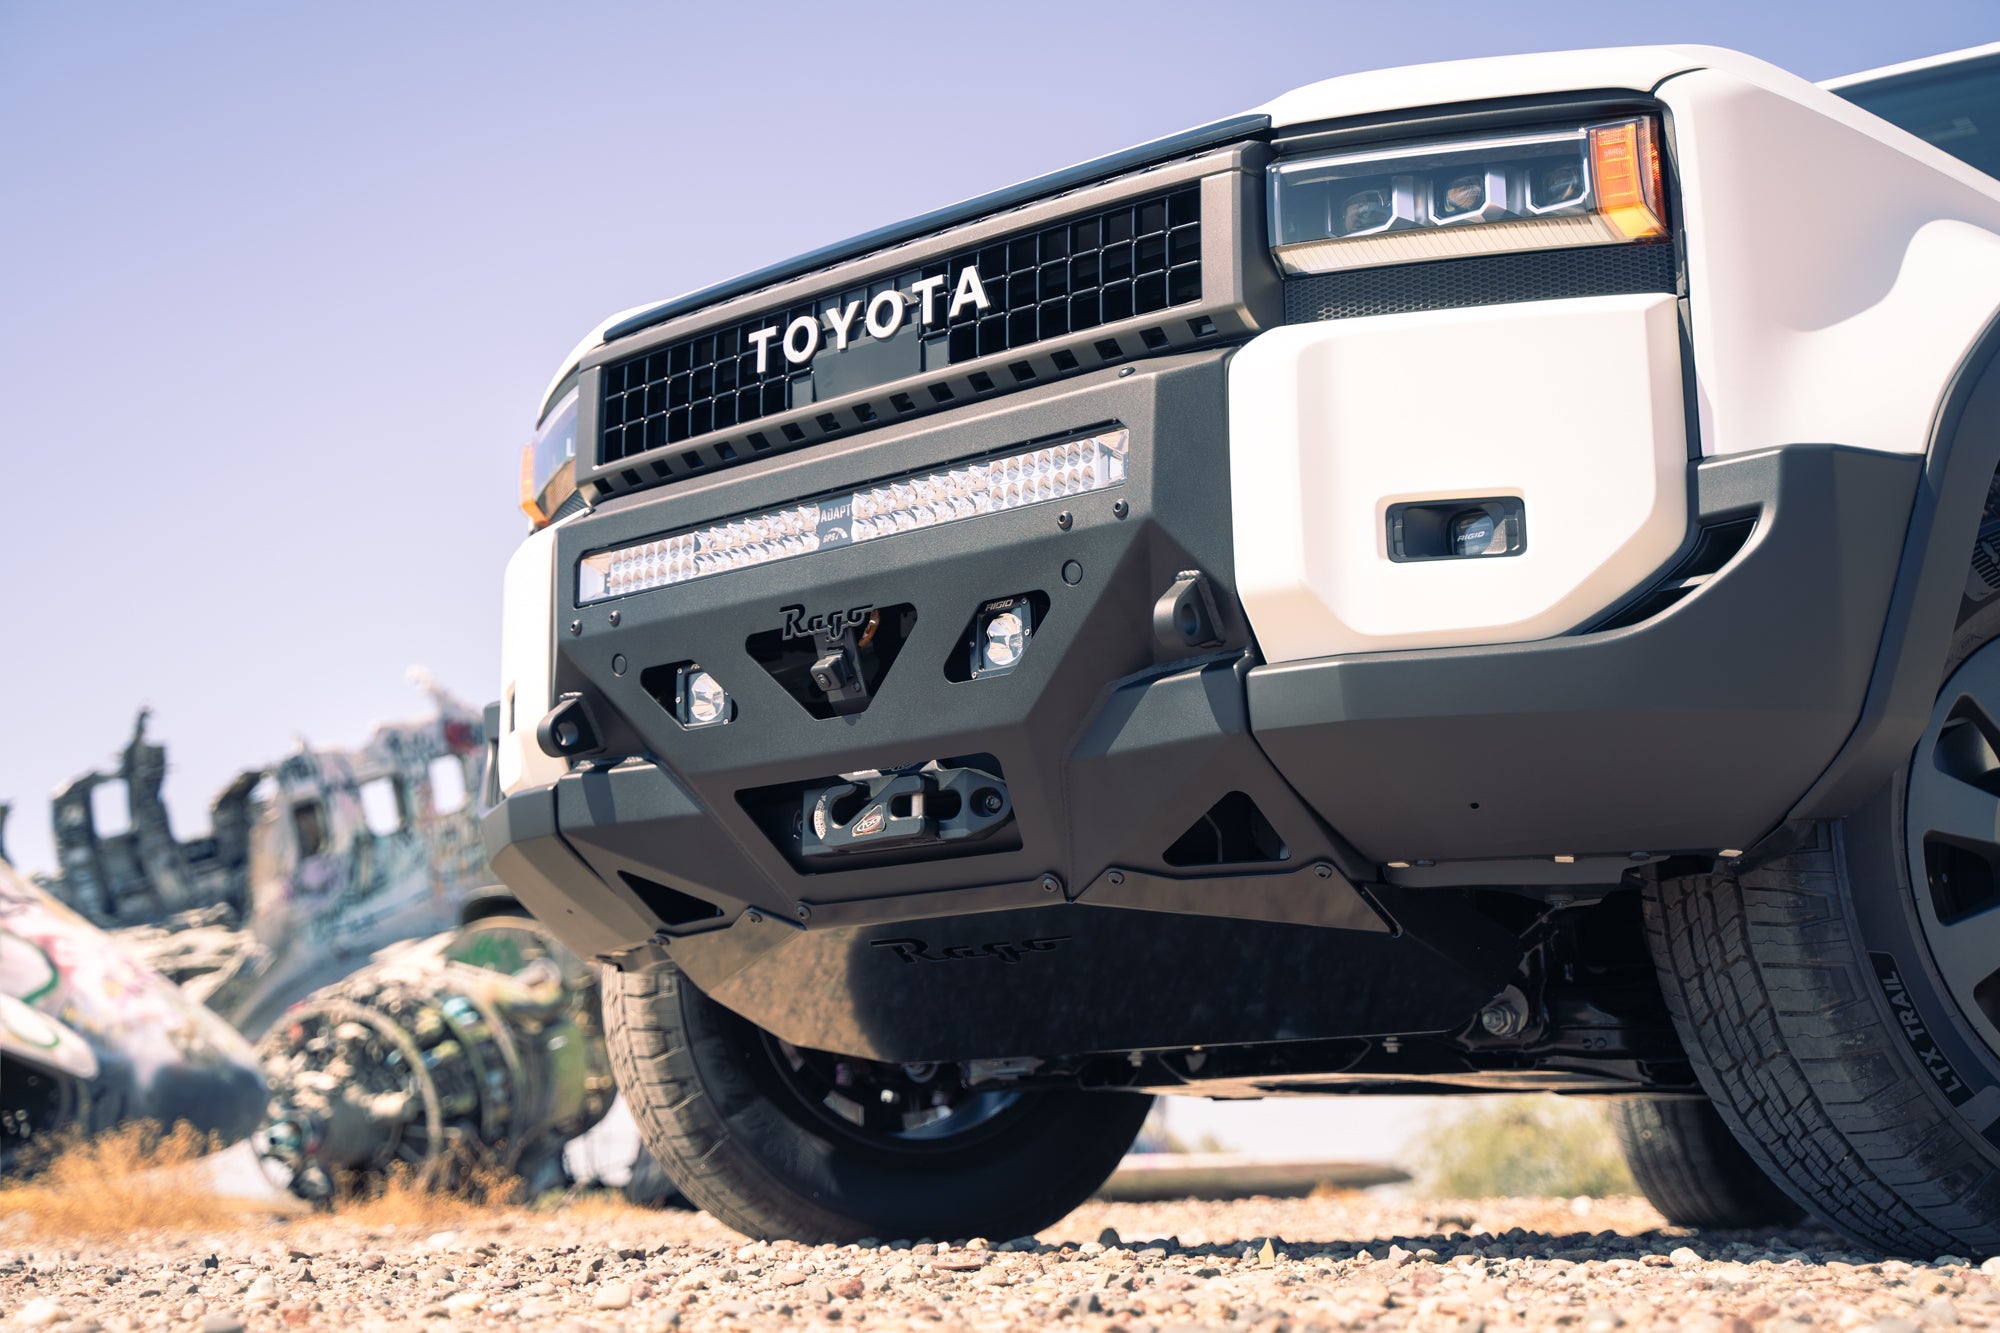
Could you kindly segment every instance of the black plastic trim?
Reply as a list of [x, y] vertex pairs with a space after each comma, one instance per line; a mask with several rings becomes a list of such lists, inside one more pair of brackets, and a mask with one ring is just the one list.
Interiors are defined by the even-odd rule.
[[1923, 730], [1943, 676], [1943, 665], [1963, 603], [1967, 574], [1991, 480], [2000, 464], [2000, 318], [1988, 325], [1957, 367], [1940, 399], [1900, 559], [1896, 584], [1859, 720], [1837, 756], [1791, 811], [1793, 820], [1837, 818], [1852, 814], [1905, 761]]
[[1759, 525], [1733, 561], [1665, 613], [1629, 628], [1489, 647], [1377, 653], [1261, 667], [1249, 674], [1249, 710], [1259, 742], [1304, 801], [1374, 860], [1413, 862], [1745, 849], [1776, 825], [1836, 753], [1858, 714], [1888, 606], [1920, 464], [1915, 456], [1835, 446], [1799, 445], [1694, 464], [1690, 484], [1702, 526], [1757, 515]]
[[611, 326], [603, 336], [608, 344], [673, 318], [814, 271], [1110, 177], [1268, 131], [1271, 119], [1265, 114], [1244, 114], [1210, 123], [1094, 159], [864, 233], [707, 287], [649, 308]]

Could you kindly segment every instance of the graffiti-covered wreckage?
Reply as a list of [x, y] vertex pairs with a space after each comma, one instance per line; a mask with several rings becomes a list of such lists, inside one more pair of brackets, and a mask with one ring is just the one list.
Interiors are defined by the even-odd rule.
[[[437, 709], [429, 720], [379, 725], [365, 744], [352, 750], [304, 745], [269, 767], [245, 770], [211, 802], [212, 834], [180, 842], [171, 831], [161, 789], [166, 767], [163, 747], [147, 740], [144, 710], [114, 771], [86, 773], [56, 793], [53, 814], [61, 871], [45, 887], [80, 913], [118, 935], [161, 971], [252, 1037], [265, 1031], [289, 1003], [349, 973], [380, 947], [457, 926], [460, 906], [475, 889], [490, 882], [478, 836], [474, 795], [483, 761], [481, 717], [422, 676]], [[107, 797], [121, 788], [128, 806], [123, 828], [110, 825], [118, 811]]]
[[404, 1165], [423, 1181], [446, 1184], [468, 1164], [497, 1165], [541, 1186], [559, 1179], [562, 1145], [601, 1119], [613, 1093], [601, 1036], [594, 974], [493, 889], [477, 834], [475, 791], [484, 759], [482, 718], [418, 673], [437, 710], [431, 719], [379, 726], [357, 750], [304, 746], [276, 763], [237, 774], [211, 802], [209, 835], [177, 840], [161, 795], [168, 764], [142, 709], [114, 767], [86, 773], [58, 791], [51, 806], [61, 871], [31, 884], [0, 865], [0, 1057], [7, 1061], [0, 1125], [10, 1163], [31, 1140], [61, 1130], [99, 1131], [129, 1120], [185, 1121], [229, 1141], [257, 1130], [270, 1172], [306, 1198], [323, 1199]]

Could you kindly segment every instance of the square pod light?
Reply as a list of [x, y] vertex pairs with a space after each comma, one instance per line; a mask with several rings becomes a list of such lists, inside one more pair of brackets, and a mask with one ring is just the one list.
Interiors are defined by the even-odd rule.
[[962, 672], [948, 673], [955, 679], [976, 679], [1009, 673], [1020, 663], [1028, 649], [1046, 606], [1046, 598], [1038, 594], [1021, 594], [984, 603], [974, 614], [965, 637]]
[[677, 720], [689, 730], [727, 724], [733, 717], [735, 712], [732, 698], [716, 677], [694, 663], [685, 663], [676, 668], [673, 711]]

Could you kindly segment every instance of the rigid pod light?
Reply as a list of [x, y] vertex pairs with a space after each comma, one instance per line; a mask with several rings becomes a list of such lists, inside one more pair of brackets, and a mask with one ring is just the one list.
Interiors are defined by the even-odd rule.
[[974, 679], [1009, 672], [1022, 661], [1036, 628], [1036, 608], [1030, 596], [1022, 595], [985, 603], [974, 618], [970, 644], [970, 677]]
[[734, 704], [729, 694], [716, 677], [696, 664], [690, 663], [678, 669], [675, 687], [675, 715], [684, 727], [695, 729], [726, 724], [734, 716]]

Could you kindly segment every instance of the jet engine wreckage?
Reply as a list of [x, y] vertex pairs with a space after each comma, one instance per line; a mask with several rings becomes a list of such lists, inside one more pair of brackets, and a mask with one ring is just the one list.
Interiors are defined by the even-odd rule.
[[562, 1182], [562, 1146], [601, 1120], [615, 1093], [604, 1044], [595, 972], [530, 919], [498, 915], [388, 952], [377, 962], [291, 1007], [258, 1047], [272, 1099], [260, 1153], [274, 1174], [299, 1196], [321, 1202], [404, 1171], [413, 1183], [448, 1188], [497, 1170], [520, 1177], [530, 1194]]

